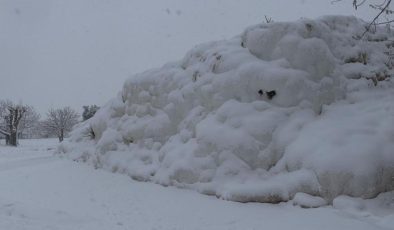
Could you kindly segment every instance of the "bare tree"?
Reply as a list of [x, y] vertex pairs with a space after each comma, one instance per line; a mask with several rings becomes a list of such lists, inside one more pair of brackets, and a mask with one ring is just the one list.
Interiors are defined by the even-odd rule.
[[47, 118], [42, 124], [44, 129], [47, 133], [49, 135], [56, 135], [61, 143], [63, 141], [65, 136], [71, 131], [73, 126], [78, 123], [78, 119], [79, 115], [76, 111], [69, 107], [65, 107], [61, 109], [50, 109], [47, 114]]
[[0, 101], [0, 134], [5, 136], [6, 140], [9, 133], [7, 130], [7, 128], [5, 120], [5, 116], [7, 116], [7, 114], [6, 101]]
[[[361, 38], [368, 32], [370, 31], [373, 26], [384, 24], [389, 24], [394, 21], [392, 20], [390, 20], [387, 16], [393, 14], [393, 12], [389, 7], [391, 3], [392, 0], [384, 0], [380, 3], [376, 4], [369, 4], [370, 7], [376, 10], [378, 10], [379, 13], [377, 14], [369, 24], [364, 32], [361, 36]], [[357, 0], [353, 0], [353, 6], [355, 7], [356, 11], [358, 7], [366, 3], [368, 1], [366, 0], [362, 0], [359, 4]], [[387, 19], [382, 22], [378, 22], [377, 20], [383, 15], [386, 15], [386, 18]]]
[[[394, 11], [390, 9], [390, 7], [392, 0], [370, 1], [372, 0], [352, 0], [353, 7], [357, 10], [360, 7], [364, 5], [368, 4], [368, 6], [375, 10], [377, 10], [377, 14], [366, 27], [365, 31], [364, 32], [360, 37], [359, 35], [359, 39], [362, 39], [365, 35], [366, 34], [371, 31], [371, 29], [377, 26], [378, 25], [386, 24], [390, 27], [390, 23], [394, 22], [394, 20], [388, 16], [393, 15]], [[344, 0], [333, 0], [332, 3], [341, 2]], [[379, 19], [384, 16], [384, 20], [380, 21], [379, 20]]]
[[26, 111], [24, 115], [20, 121], [18, 134], [19, 138], [30, 138], [34, 136], [36, 136], [39, 122], [40, 116], [32, 106], [26, 106]]
[[19, 105], [15, 104], [10, 101], [6, 100], [8, 101], [1, 101], [0, 104], [1, 109], [0, 110], [1, 121], [0, 126], [0, 133], [4, 135], [6, 139], [6, 144], [9, 145], [13, 146], [17, 146], [18, 142], [18, 130], [20, 122], [26, 112], [27, 108], [27, 106]]

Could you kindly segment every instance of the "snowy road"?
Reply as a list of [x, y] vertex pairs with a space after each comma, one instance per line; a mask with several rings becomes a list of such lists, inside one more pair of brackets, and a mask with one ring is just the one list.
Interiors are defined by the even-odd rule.
[[17, 148], [11, 148], [0, 145], [0, 230], [26, 230], [64, 229], [101, 230], [134, 229], [138, 230], [191, 229], [239, 230], [266, 229], [355, 229], [360, 230], [369, 229], [394, 229], [393, 222], [390, 217], [384, 217], [372, 216], [369, 212], [357, 213], [347, 212], [334, 209], [330, 207], [314, 209], [304, 209], [287, 204], [274, 205], [262, 204], [243, 204], [219, 200], [213, 197], [205, 196], [191, 191], [172, 188], [167, 188], [149, 183], [135, 182], [126, 176], [93, 169], [89, 166], [52, 156], [52, 150], [56, 144], [56, 140], [22, 142], [21, 146]]

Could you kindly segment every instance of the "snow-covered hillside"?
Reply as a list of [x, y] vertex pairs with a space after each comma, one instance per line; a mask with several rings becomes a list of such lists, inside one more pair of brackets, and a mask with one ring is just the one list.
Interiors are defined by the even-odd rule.
[[[232, 39], [199, 45], [193, 49], [180, 61], [133, 76], [124, 85], [123, 90], [91, 119], [76, 129], [69, 141], [59, 147], [59, 151], [74, 159], [88, 162], [97, 167], [126, 174], [138, 180], [189, 188], [225, 199], [244, 202], [254, 201], [275, 203], [292, 199], [298, 192], [298, 199], [310, 195], [319, 196], [330, 202], [340, 194], [366, 198], [376, 197], [379, 193], [394, 190], [394, 87], [390, 77], [392, 73], [391, 50], [393, 44], [393, 33], [385, 28], [376, 28], [361, 39], [357, 38], [365, 31], [366, 23], [353, 17], [328, 16], [315, 20], [304, 19], [294, 22], [282, 22], [256, 25], [248, 28], [239, 36]], [[313, 204], [325, 204], [317, 198], [311, 198]]]

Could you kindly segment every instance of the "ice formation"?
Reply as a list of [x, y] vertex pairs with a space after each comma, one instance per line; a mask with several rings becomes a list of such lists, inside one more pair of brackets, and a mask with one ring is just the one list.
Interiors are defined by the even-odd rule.
[[249, 27], [241, 35], [229, 40], [207, 43], [195, 47], [180, 61], [133, 76], [125, 82], [123, 90], [91, 119], [77, 127], [68, 142], [59, 146], [59, 151], [74, 159], [88, 162], [96, 167], [126, 174], [135, 179], [167, 185], [189, 188], [225, 199], [243, 202], [268, 202], [275, 203], [292, 199], [298, 192], [321, 197], [330, 202], [339, 195], [369, 198], [394, 189], [394, 87], [390, 77], [392, 73], [391, 49], [394, 44], [392, 32], [387, 28], [377, 28], [360, 38], [365, 29], [366, 23], [353, 17], [337, 16], [327, 16], [315, 20], [303, 19], [293, 22], [284, 22], [261, 24]]

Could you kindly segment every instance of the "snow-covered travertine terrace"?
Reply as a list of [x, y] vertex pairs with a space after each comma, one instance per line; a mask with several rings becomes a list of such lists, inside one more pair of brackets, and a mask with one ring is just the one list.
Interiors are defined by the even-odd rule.
[[304, 19], [293, 22], [281, 22], [256, 25], [246, 29], [244, 33], [232, 39], [204, 44], [193, 48], [182, 60], [134, 76], [127, 80], [118, 96], [101, 109], [94, 117], [76, 128], [68, 142], [60, 146], [58, 150], [74, 159], [88, 162], [99, 168], [103, 168], [128, 175], [138, 180], [189, 188], [225, 199], [243, 202], [278, 202], [290, 200], [299, 192], [320, 196], [329, 201], [341, 194], [365, 198], [371, 198], [383, 192], [394, 190], [394, 89], [392, 79], [391, 49], [394, 44], [393, 33], [386, 27], [375, 28], [361, 38], [367, 23], [353, 17], [337, 16], [328, 16], [313, 20]]

